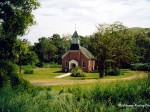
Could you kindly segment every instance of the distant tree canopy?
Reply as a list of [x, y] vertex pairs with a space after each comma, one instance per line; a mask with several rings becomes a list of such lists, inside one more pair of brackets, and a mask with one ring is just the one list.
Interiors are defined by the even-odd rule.
[[53, 36], [48, 38], [44, 37], [39, 38], [39, 42], [34, 44], [34, 49], [37, 54], [39, 59], [41, 62], [50, 63], [54, 62], [55, 63], [61, 64], [62, 56], [63, 54], [69, 50], [70, 44], [70, 40], [68, 40], [68, 37], [62, 37], [61, 39], [59, 34], [53, 34]]

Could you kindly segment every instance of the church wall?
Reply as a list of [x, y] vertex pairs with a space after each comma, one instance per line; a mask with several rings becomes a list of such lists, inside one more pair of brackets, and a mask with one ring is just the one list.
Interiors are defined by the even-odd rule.
[[[84, 70], [82, 71], [88, 72], [92, 70], [92, 61], [87, 59], [87, 58], [83, 53], [79, 52], [69, 52], [62, 60], [62, 71], [66, 71], [67, 68], [67, 73], [69, 71], [69, 67], [65, 67], [65, 62], [68, 61], [68, 62], [72, 60], [74, 60], [78, 61], [79, 66]], [[85, 63], [85, 67], [81, 67], [83, 66], [83, 60]]]

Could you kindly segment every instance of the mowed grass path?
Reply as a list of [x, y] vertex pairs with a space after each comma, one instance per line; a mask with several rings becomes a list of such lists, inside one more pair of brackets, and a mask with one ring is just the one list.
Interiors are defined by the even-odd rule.
[[64, 85], [77, 84], [84, 84], [101, 83], [108, 83], [116, 81], [126, 80], [130, 80], [135, 79], [142, 78], [146, 76], [146, 73], [144, 72], [135, 71], [127, 70], [123, 70], [124, 74], [125, 75], [115, 76], [106, 76], [103, 78], [99, 79], [99, 73], [93, 72], [95, 73], [85, 73], [86, 75], [86, 77], [71, 77], [69, 76], [61, 78], [54, 78], [57, 76], [65, 74], [66, 73], [61, 72], [61, 68], [34, 68], [34, 74], [22, 74], [23, 78], [31, 82], [32, 84], [37, 85], [43, 86], [50, 85], [56, 86], [60, 85], [60, 86]]

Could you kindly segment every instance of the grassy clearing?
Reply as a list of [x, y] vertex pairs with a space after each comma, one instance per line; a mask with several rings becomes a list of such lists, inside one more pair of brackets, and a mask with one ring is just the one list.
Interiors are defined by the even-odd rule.
[[[22, 74], [23, 78], [30, 81], [35, 80], [44, 80], [55, 79], [55, 77], [61, 75], [66, 74], [62, 72], [61, 73], [61, 68], [34, 68], [33, 71], [34, 69], [34, 74]], [[113, 79], [120, 78], [124, 78], [136, 75], [138, 76], [140, 74], [145, 74], [144, 72], [138, 71], [133, 71], [126, 69], [123, 70], [124, 75], [116, 76], [106, 76], [102, 79]], [[71, 76], [64, 77], [61, 79], [74, 80], [78, 80], [93, 79], [99, 79], [99, 73], [95, 72], [90, 72], [92, 73], [85, 73], [86, 77], [69, 77]]]
[[57, 76], [64, 74], [64, 73], [61, 72], [61, 68], [33, 68], [34, 70], [34, 74], [22, 74], [23, 78], [31, 82], [36, 85], [43, 86], [54, 85], [51, 87], [55, 90], [60, 90], [67, 87], [71, 87], [78, 84], [81, 85], [83, 85], [87, 87], [92, 85], [92, 87], [95, 83], [99, 83], [100, 85], [106, 83], [112, 83], [120, 80], [121, 81], [125, 80], [129, 80], [141, 78], [145, 77], [145, 72], [134, 71], [128, 70], [123, 70], [124, 74], [125, 75], [115, 76], [106, 76], [103, 78], [99, 79], [99, 74], [95, 72], [91, 73], [86, 73], [86, 76], [88, 77], [71, 77], [69, 76], [58, 79], [54, 78]]

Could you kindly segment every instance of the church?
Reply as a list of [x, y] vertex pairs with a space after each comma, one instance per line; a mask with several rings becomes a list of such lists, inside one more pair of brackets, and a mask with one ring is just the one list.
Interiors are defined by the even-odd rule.
[[71, 43], [70, 50], [63, 55], [62, 58], [62, 71], [65, 72], [69, 72], [75, 67], [80, 66], [78, 67], [82, 68], [83, 71], [88, 72], [93, 71], [95, 68], [95, 59], [93, 55], [85, 48], [80, 46], [80, 37], [78, 35], [77, 31], [75, 31], [71, 38]]

